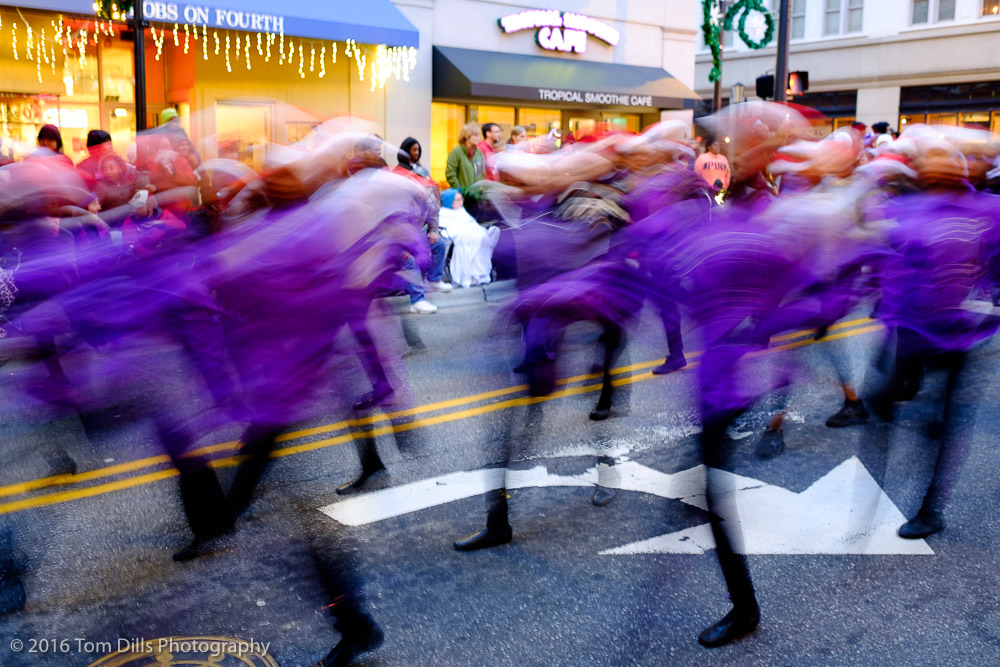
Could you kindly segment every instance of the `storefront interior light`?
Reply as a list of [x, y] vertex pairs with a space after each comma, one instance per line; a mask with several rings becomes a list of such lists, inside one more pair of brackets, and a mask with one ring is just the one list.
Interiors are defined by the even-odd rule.
[[[90, 20], [70, 19], [60, 16], [47, 19], [51, 26], [40, 29], [27, 17], [5, 24], [0, 14], [0, 26], [10, 29], [9, 43], [14, 60], [29, 60], [34, 65], [39, 84], [50, 76], [64, 86], [68, 97], [72, 95], [76, 82], [88, 79], [96, 80], [97, 72], [90, 72], [90, 58], [96, 57], [105, 37], [118, 37], [114, 23], [127, 20], [128, 7], [102, 0], [93, 3], [96, 15]], [[226, 69], [232, 73], [233, 58], [252, 70], [252, 52], [256, 46], [257, 55], [270, 63], [272, 45], [278, 47], [280, 64], [294, 67], [302, 79], [309, 77], [328, 79], [328, 64], [335, 65], [341, 50], [339, 42], [306, 38], [286, 39], [283, 31], [224, 31]], [[383, 88], [391, 78], [408, 82], [417, 62], [417, 49], [412, 47], [364, 46], [348, 38], [342, 51], [356, 62], [347, 70], [372, 91]], [[162, 60], [164, 48], [172, 41], [175, 48], [187, 54], [198, 52], [197, 39], [202, 38], [202, 58], [207, 61], [212, 53], [222, 58], [223, 36], [215, 29], [210, 36], [206, 23], [166, 24], [155, 22], [148, 25], [156, 61]], [[62, 60], [57, 60], [57, 45], [62, 52]], [[209, 39], [215, 40], [214, 48], [210, 48]], [[236, 37], [235, 53], [231, 41]], [[325, 60], [329, 49], [330, 61]]]
[[114, 109], [114, 116], [119, 118], [126, 117], [128, 114], [127, 109], [118, 107]]
[[724, 142], [727, 144], [731, 143], [731, 139], [728, 135], [724, 138]]

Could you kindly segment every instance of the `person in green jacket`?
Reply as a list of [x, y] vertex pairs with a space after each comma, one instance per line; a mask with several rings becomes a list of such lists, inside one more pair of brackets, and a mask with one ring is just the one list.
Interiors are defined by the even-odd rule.
[[461, 129], [458, 139], [458, 144], [448, 155], [445, 174], [449, 187], [459, 190], [464, 196], [468, 195], [472, 185], [485, 177], [485, 158], [477, 146], [481, 138], [479, 127], [474, 123], [467, 123]]

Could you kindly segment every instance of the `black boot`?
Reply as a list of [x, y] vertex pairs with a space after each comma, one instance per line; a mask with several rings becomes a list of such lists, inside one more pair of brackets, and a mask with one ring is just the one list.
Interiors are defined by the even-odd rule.
[[845, 399], [843, 407], [835, 414], [826, 420], [826, 426], [833, 428], [837, 428], [863, 424], [868, 422], [869, 414], [861, 400], [857, 400], [853, 401]]
[[386, 470], [383, 464], [379, 461], [378, 465], [362, 469], [361, 474], [337, 488], [337, 494], [344, 495], [357, 491], [363, 488], [368, 481], [375, 477], [380, 477], [384, 474]]
[[603, 487], [598, 485], [595, 488], [592, 498], [592, 503], [596, 506], [603, 506], [609, 504], [616, 496], [617, 490]]
[[355, 442], [361, 464], [361, 471], [360, 475], [337, 488], [337, 494], [347, 494], [359, 490], [374, 477], [380, 477], [386, 474], [386, 469], [378, 453], [374, 440], [368, 437]]
[[316, 663], [316, 667], [346, 667], [351, 664], [361, 655], [376, 649], [383, 643], [384, 633], [370, 617], [363, 615], [360, 619], [344, 624], [338, 623], [338, 627], [342, 633], [342, 639], [322, 660]]
[[945, 525], [942, 511], [926, 509], [922, 507], [916, 516], [900, 527], [898, 531], [899, 536], [906, 539], [921, 539], [927, 537], [944, 529]]
[[486, 525], [483, 529], [465, 538], [454, 543], [454, 548], [459, 551], [472, 551], [496, 546], [510, 542], [512, 538], [512, 530], [509, 524], [506, 496], [506, 489], [499, 489], [494, 495], [490, 502]]
[[665, 360], [663, 364], [652, 369], [652, 373], [655, 375], [663, 375], [671, 373], [683, 368], [688, 364], [683, 353], [671, 353]]
[[761, 436], [756, 445], [755, 450], [755, 454], [762, 459], [769, 459], [782, 453], [785, 448], [785, 444], [782, 430], [777, 430], [767, 429]]
[[512, 539], [512, 530], [509, 525], [497, 527], [492, 527], [488, 526], [473, 534], [461, 540], [454, 543], [454, 548], [458, 551], [472, 551], [500, 545], [510, 542]]
[[701, 645], [710, 648], [719, 647], [727, 644], [740, 637], [747, 635], [756, 629], [760, 621], [759, 607], [754, 601], [752, 604], [742, 607], [735, 607], [723, 618], [700, 633], [698, 640]]

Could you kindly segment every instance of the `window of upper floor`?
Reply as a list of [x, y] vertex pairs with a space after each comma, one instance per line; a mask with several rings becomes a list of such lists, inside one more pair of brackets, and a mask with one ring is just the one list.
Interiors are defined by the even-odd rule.
[[982, 16], [987, 17], [1000, 16], [1000, 0], [981, 0], [982, 4]]
[[863, 22], [863, 0], [825, 0], [825, 7], [823, 27], [823, 34], [827, 36], [861, 32]]
[[911, 25], [919, 25], [954, 20], [955, 16], [955, 12], [956, 0], [911, 0]]

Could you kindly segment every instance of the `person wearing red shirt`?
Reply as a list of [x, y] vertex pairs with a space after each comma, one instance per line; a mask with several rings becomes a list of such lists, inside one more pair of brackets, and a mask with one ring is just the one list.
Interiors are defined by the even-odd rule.
[[477, 146], [482, 153], [486, 162], [485, 179], [493, 181], [499, 181], [499, 172], [494, 165], [495, 146], [500, 143], [502, 132], [500, 126], [494, 123], [487, 123], [482, 126], [482, 133], [483, 139], [479, 142]]

